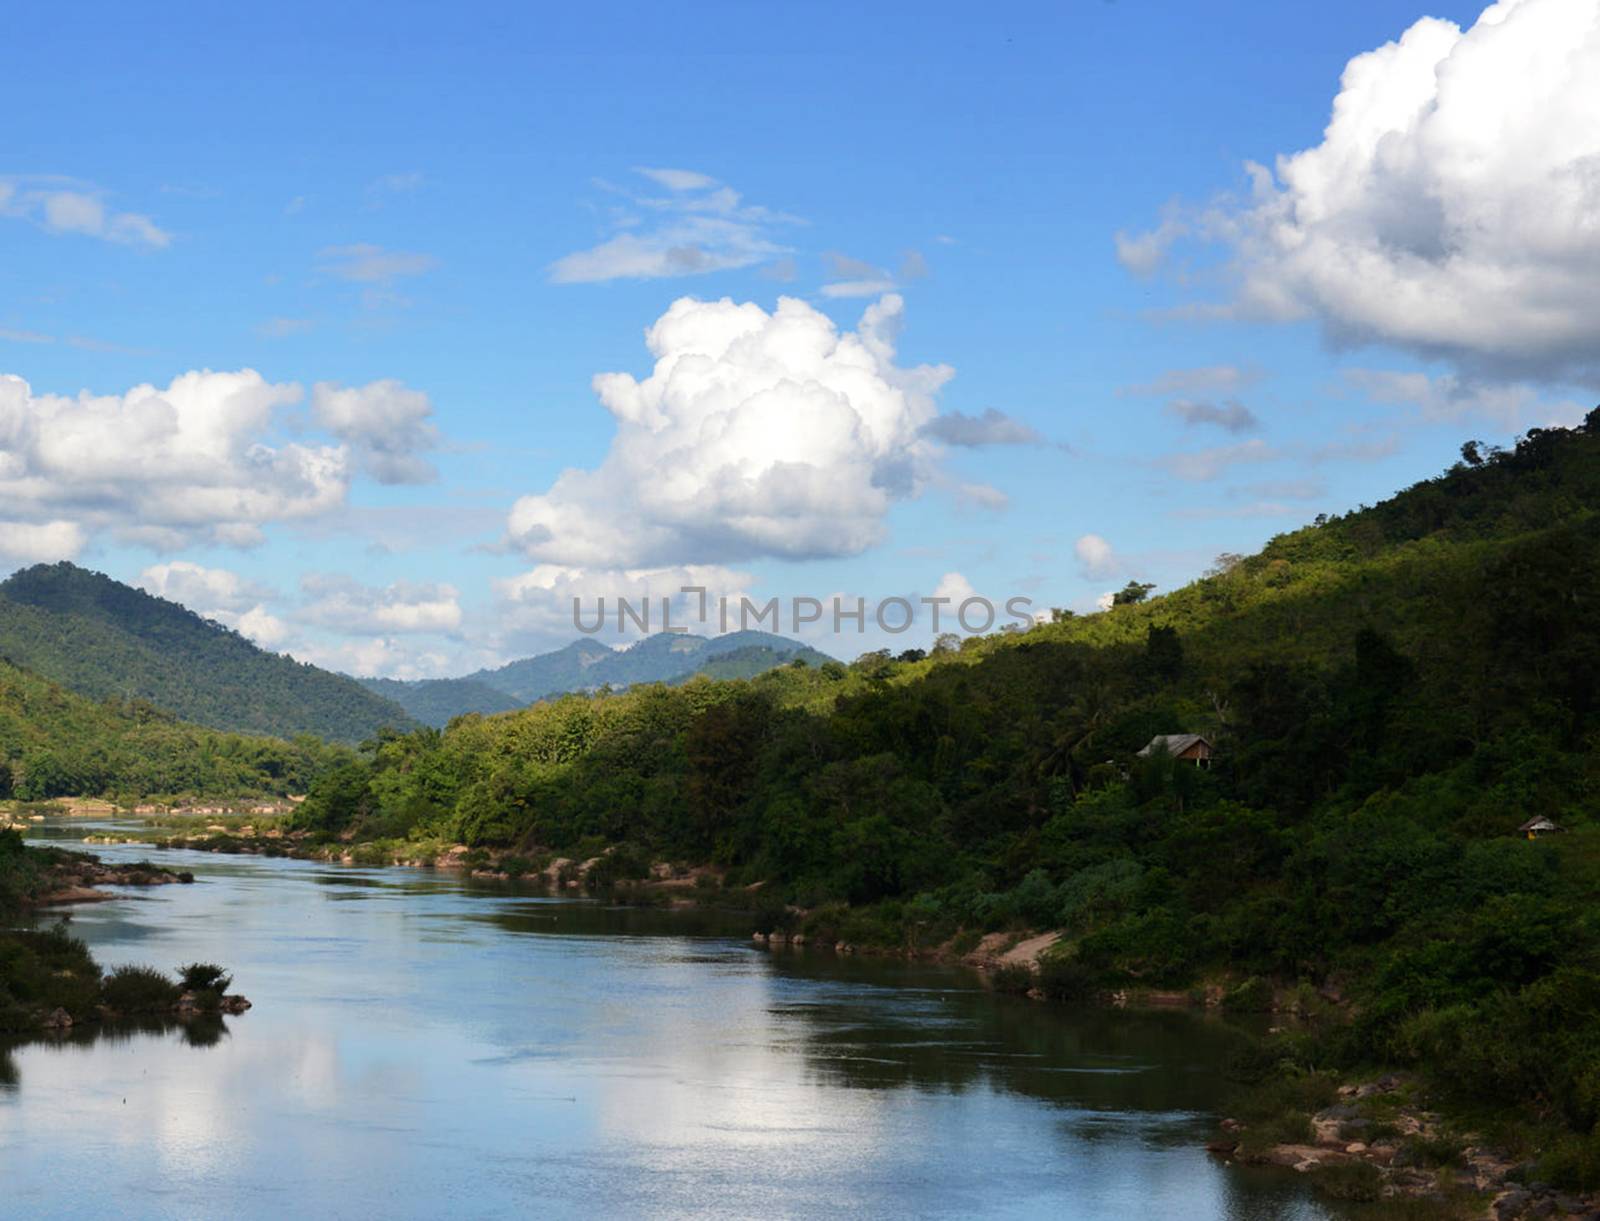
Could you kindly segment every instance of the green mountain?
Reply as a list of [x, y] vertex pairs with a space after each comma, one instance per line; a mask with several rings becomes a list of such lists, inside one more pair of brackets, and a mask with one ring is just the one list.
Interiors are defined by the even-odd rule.
[[655, 682], [682, 683], [700, 673], [719, 678], [748, 678], [798, 659], [812, 666], [831, 660], [824, 654], [786, 637], [755, 631], [742, 631], [715, 638], [673, 633], [658, 633], [619, 651], [592, 640], [579, 640], [561, 649], [456, 679], [403, 681], [379, 679], [360, 679], [367, 688], [396, 702], [418, 721], [441, 728], [456, 716], [468, 713], [492, 714], [513, 709], [556, 695]]
[[[557, 702], [396, 740], [312, 790], [304, 823], [325, 834], [427, 833], [531, 855], [611, 843], [610, 876], [640, 876], [651, 859], [720, 862], [731, 886], [763, 880], [767, 923], [804, 929], [811, 940], [921, 948], [988, 931], [1048, 929], [1061, 934], [1036, 983], [1063, 999], [1120, 989], [1218, 987], [1242, 1007], [1288, 996], [1319, 1021], [1278, 1035], [1257, 1066], [1270, 1076], [1387, 1065], [1421, 1071], [1441, 1101], [1533, 1127], [1523, 1148], [1546, 1152], [1538, 1173], [1569, 1184], [1600, 1179], [1600, 661], [1600, 409], [1578, 430], [1532, 430], [1507, 452], [1469, 444], [1451, 469], [1384, 502], [1277, 537], [1253, 557], [1222, 556], [1208, 576], [1162, 598], [1132, 586], [1110, 611], [965, 642], [917, 661], [870, 653], [849, 666], [781, 667], [744, 682], [706, 680]], [[1208, 768], [1145, 749], [1158, 735], [1203, 734], [1215, 751]], [[1535, 839], [1524, 828], [1539, 818], [1563, 829]]]
[[260, 649], [243, 636], [177, 605], [66, 562], [23, 569], [0, 584], [0, 656], [92, 699], [144, 700], [188, 721], [216, 729], [287, 737], [306, 732], [334, 741], [359, 742], [384, 727], [409, 728], [415, 724], [398, 705], [370, 691], [352, 679]]
[[413, 719], [425, 725], [441, 728], [456, 717], [468, 713], [492, 714], [522, 707], [522, 702], [480, 680], [469, 678], [418, 680], [400, 680], [380, 678], [363, 678], [358, 681], [369, 690], [397, 704]]
[[0, 661], [0, 799], [40, 800], [58, 796], [241, 795], [303, 793], [318, 773], [348, 753], [306, 736], [294, 742], [224, 733], [181, 722], [144, 701], [93, 701], [5, 661]]

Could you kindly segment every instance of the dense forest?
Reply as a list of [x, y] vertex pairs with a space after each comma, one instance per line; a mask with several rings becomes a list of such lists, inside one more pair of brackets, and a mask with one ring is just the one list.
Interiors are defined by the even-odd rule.
[[[1276, 538], [1254, 557], [1223, 556], [1203, 579], [1161, 598], [1132, 583], [1110, 611], [901, 654], [781, 668], [747, 681], [695, 680], [555, 701], [408, 735], [387, 734], [315, 786], [301, 816], [315, 833], [359, 838], [439, 836], [527, 853], [611, 851], [606, 871], [625, 878], [659, 857], [723, 864], [730, 884], [764, 881], [772, 918], [861, 943], [936, 945], [961, 930], [1058, 929], [1066, 934], [1047, 976], [1057, 995], [1128, 985], [1184, 986], [1219, 977], [1241, 987], [1300, 984], [1343, 998], [1349, 1020], [1303, 1055], [1440, 1069], [1462, 1099], [1525, 1100], [1537, 1118], [1568, 1130], [1589, 1180], [1600, 1179], [1600, 1030], [1600, 622], [1600, 410], [1579, 430], [1532, 430], [1509, 451], [1468, 443], [1453, 468], [1386, 501]], [[1204, 733], [1217, 752], [1209, 769], [1140, 751], [1156, 734]], [[1532, 841], [1518, 827], [1542, 814], [1565, 831]]]
[[239, 634], [173, 603], [64, 562], [20, 570], [0, 585], [0, 657], [92, 699], [142, 700], [188, 721], [220, 730], [285, 737], [308, 733], [334, 741], [358, 742], [384, 727], [414, 728], [415, 723], [401, 708], [347, 677], [262, 650]]
[[139, 700], [93, 701], [0, 660], [0, 799], [41, 800], [59, 796], [103, 795], [123, 798], [184, 795], [231, 796], [303, 793], [317, 775], [351, 756], [349, 749], [328, 745], [308, 734], [288, 741], [223, 733], [180, 722], [167, 713]]

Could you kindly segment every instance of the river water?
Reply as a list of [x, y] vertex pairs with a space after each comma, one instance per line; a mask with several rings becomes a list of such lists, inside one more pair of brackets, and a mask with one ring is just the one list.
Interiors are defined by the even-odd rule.
[[[72, 911], [71, 926], [105, 965], [220, 960], [255, 1006], [212, 1038], [167, 1031], [35, 1041], [0, 1051], [0, 1213], [7, 1216], [248, 1217], [796, 1217], [1315, 1218], [1327, 1215], [1292, 1174], [1223, 1167], [1200, 1148], [1214, 1128], [1227, 1031], [1191, 1015], [1082, 1012], [991, 994], [971, 972], [809, 952], [765, 952], [712, 916], [618, 909], [430, 871], [345, 867], [293, 860], [97, 847], [107, 860], [148, 856], [197, 874], [197, 884], [136, 890]], [[46, 824], [36, 835], [79, 838], [89, 828], [82, 820]]]

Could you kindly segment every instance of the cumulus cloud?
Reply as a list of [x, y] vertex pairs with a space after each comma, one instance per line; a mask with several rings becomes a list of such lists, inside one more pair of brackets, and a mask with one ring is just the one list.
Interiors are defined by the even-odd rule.
[[[1239, 287], [1234, 313], [1282, 319], [1313, 318], [1340, 344], [1378, 342], [1452, 361], [1461, 369], [1552, 378], [1600, 376], [1600, 44], [1600, 0], [1504, 0], [1487, 8], [1466, 31], [1446, 19], [1422, 18], [1393, 42], [1353, 58], [1346, 67], [1321, 144], [1277, 159], [1273, 170], [1251, 165], [1254, 187], [1248, 200], [1220, 203], [1205, 216], [1205, 229], [1231, 246]], [[1160, 248], [1164, 225], [1139, 250]]]
[[245, 546], [259, 541], [268, 522], [311, 518], [342, 504], [350, 481], [345, 446], [267, 443], [274, 413], [302, 397], [296, 384], [272, 384], [248, 368], [235, 373], [199, 371], [179, 375], [165, 389], [143, 384], [117, 396], [35, 394], [24, 379], [0, 374], [0, 498], [10, 519], [35, 524], [72, 522], [86, 532], [105, 530], [121, 540], [170, 549], [194, 540]]
[[427, 393], [410, 389], [395, 379], [384, 379], [359, 387], [343, 387], [331, 382], [318, 382], [312, 390], [312, 415], [316, 422], [348, 445], [363, 470], [383, 484], [410, 484], [426, 482], [436, 477], [436, 470], [418, 454], [436, 447], [440, 436], [431, 421], [432, 406]]
[[940, 414], [923, 428], [924, 435], [954, 446], [972, 448], [999, 445], [1029, 445], [1045, 443], [1043, 436], [1030, 426], [993, 408], [987, 408], [980, 415], [970, 416], [958, 411]]
[[536, 563], [619, 569], [688, 563], [727, 563], [763, 556], [798, 558], [855, 555], [883, 537], [885, 516], [894, 500], [915, 496], [927, 482], [935, 452], [921, 431], [936, 415], [935, 395], [953, 373], [947, 366], [901, 367], [895, 363], [894, 339], [903, 304], [892, 295], [868, 307], [856, 331], [841, 333], [830, 319], [802, 301], [783, 297], [771, 313], [752, 303], [679, 299], [645, 333], [656, 367], [643, 381], [625, 373], [604, 373], [593, 379], [596, 394], [617, 425], [610, 451], [597, 470], [566, 470], [548, 491], [518, 499], [508, 521], [510, 540]]
[[60, 520], [38, 522], [0, 521], [0, 559], [20, 564], [27, 564], [75, 558], [87, 542], [85, 531], [75, 522]]
[[451, 585], [397, 582], [382, 588], [369, 587], [344, 576], [312, 573], [301, 579], [301, 590], [308, 600], [293, 614], [296, 621], [353, 633], [453, 633], [461, 627], [462, 617], [458, 591]]
[[626, 200], [626, 205], [613, 214], [611, 227], [618, 231], [596, 246], [566, 255], [549, 265], [549, 279], [557, 284], [606, 282], [610, 280], [672, 278], [751, 266], [792, 253], [773, 236], [779, 227], [796, 223], [796, 219], [744, 201], [740, 193], [702, 173], [680, 169], [643, 169], [636, 171], [667, 194], [647, 195], [607, 184], [599, 185]]
[[1114, 575], [1121, 567], [1121, 562], [1110, 543], [1101, 536], [1091, 533], [1079, 537], [1073, 546], [1081, 574], [1087, 579], [1100, 579]]
[[270, 522], [310, 522], [344, 508], [352, 476], [358, 469], [385, 483], [410, 482], [432, 475], [419, 453], [438, 444], [427, 396], [388, 379], [352, 389], [320, 382], [313, 391], [312, 419], [338, 443], [278, 442], [274, 434], [281, 415], [304, 397], [298, 383], [270, 383], [252, 369], [235, 372], [194, 371], [177, 376], [166, 388], [142, 384], [118, 396], [36, 394], [24, 379], [0, 374], [0, 513], [35, 542], [14, 544], [16, 553], [76, 554], [90, 536], [103, 532], [120, 541], [170, 551], [189, 544], [255, 545]]
[[1180, 399], [1168, 404], [1168, 411], [1183, 421], [1187, 426], [1214, 425], [1228, 432], [1239, 433], [1251, 431], [1260, 428], [1260, 421], [1250, 409], [1235, 399], [1229, 399], [1219, 404]]
[[[508, 645], [518, 649], [541, 648], [567, 643], [582, 632], [612, 641], [642, 635], [634, 618], [619, 614], [619, 601], [625, 600], [640, 615], [648, 607], [650, 632], [663, 630], [662, 603], [667, 599], [670, 624], [698, 634], [719, 634], [725, 629], [721, 621], [721, 599], [727, 599], [732, 617], [725, 630], [738, 630], [738, 599], [751, 591], [751, 575], [719, 565], [670, 565], [650, 568], [616, 569], [541, 564], [529, 571], [495, 583], [498, 622]], [[684, 588], [705, 590], [704, 601], [698, 593], [683, 594]]]
[[149, 566], [140, 573], [136, 583], [151, 594], [183, 605], [200, 613], [210, 615], [215, 611], [242, 612], [260, 603], [271, 591], [227, 569], [206, 567], [192, 562], [180, 560]]
[[146, 567], [135, 583], [151, 594], [178, 603], [203, 616], [233, 628], [263, 647], [275, 647], [288, 636], [287, 626], [267, 610], [263, 600], [272, 597], [272, 590], [226, 569], [212, 568], [186, 561], [175, 561]]
[[171, 236], [144, 214], [116, 210], [107, 206], [102, 193], [69, 180], [24, 177], [20, 178], [0, 178], [0, 216], [28, 220], [50, 233], [84, 235], [119, 244], [163, 248], [170, 244]]

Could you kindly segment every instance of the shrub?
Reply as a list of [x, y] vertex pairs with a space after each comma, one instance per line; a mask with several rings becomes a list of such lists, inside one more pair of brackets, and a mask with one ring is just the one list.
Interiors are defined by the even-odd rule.
[[1096, 990], [1097, 980], [1094, 972], [1085, 964], [1072, 957], [1057, 955], [1040, 959], [1037, 985], [1048, 1000], [1060, 1002], [1080, 1001], [1092, 998]]
[[151, 967], [130, 965], [117, 968], [102, 982], [100, 995], [103, 1003], [119, 1013], [131, 1014], [171, 1008], [181, 994], [178, 985], [161, 972]]
[[1025, 995], [1034, 987], [1035, 981], [1034, 972], [1024, 963], [1002, 963], [993, 970], [990, 977], [993, 988], [998, 992], [1010, 994]]
[[179, 968], [179, 973], [183, 990], [197, 993], [210, 990], [220, 994], [225, 994], [232, 981], [222, 966], [212, 963], [195, 962]]

